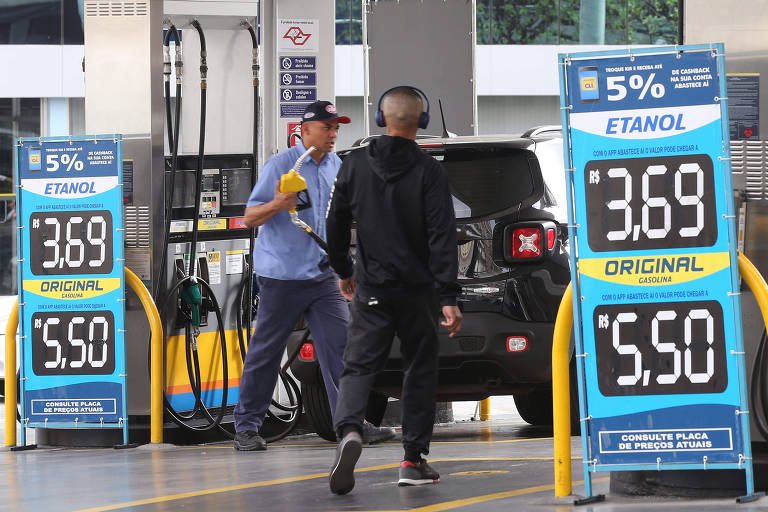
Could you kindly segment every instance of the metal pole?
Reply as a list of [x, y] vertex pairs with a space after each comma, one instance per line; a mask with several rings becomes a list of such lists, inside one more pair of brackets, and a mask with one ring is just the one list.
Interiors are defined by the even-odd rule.
[[157, 309], [151, 295], [141, 280], [130, 269], [125, 268], [126, 282], [133, 290], [140, 299], [150, 325], [151, 331], [150, 383], [150, 443], [163, 443], [163, 326]]
[[605, 14], [606, 9], [605, 0], [581, 0], [581, 4], [579, 14], [579, 42], [583, 44], [604, 44], [605, 38]]
[[10, 313], [6, 327], [5, 340], [5, 381], [4, 385], [5, 401], [5, 447], [11, 447], [16, 446], [16, 418], [17, 412], [16, 408], [17, 398], [16, 375], [16, 334], [19, 318], [19, 302], [17, 298]]
[[556, 498], [570, 495], [572, 490], [570, 431], [569, 347], [570, 335], [573, 323], [572, 289], [570, 282], [561, 300], [555, 323], [552, 350], [552, 377], [553, 411], [554, 465], [555, 489]]

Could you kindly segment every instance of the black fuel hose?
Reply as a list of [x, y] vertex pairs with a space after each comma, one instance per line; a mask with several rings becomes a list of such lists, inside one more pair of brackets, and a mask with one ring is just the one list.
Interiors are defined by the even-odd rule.
[[[258, 51], [258, 43], [257, 36], [254, 29], [248, 21], [244, 21], [244, 25], [247, 29], [251, 38], [252, 44], [252, 61], [251, 65], [253, 82], [253, 130], [252, 153], [251, 186], [252, 190], [258, 178], [258, 137], [259, 133], [258, 129], [259, 125], [259, 74]], [[256, 228], [250, 228], [249, 239], [249, 256], [248, 265], [249, 269], [245, 276], [246, 282], [246, 291], [249, 305], [246, 316], [246, 324], [248, 327], [248, 340], [252, 333], [251, 327], [253, 320], [252, 316], [253, 292], [253, 279], [252, 275], [254, 271], [254, 252], [255, 238], [257, 234]], [[245, 355], [244, 347], [247, 351], [247, 344], [241, 341], [241, 353], [244, 359]], [[238, 332], [241, 340], [242, 336], [242, 328]]]
[[[161, 256], [160, 273], [154, 291], [155, 302], [159, 303], [166, 285], [165, 280], [166, 276], [167, 252], [169, 242], [176, 174], [178, 165], [178, 149], [180, 133], [180, 118], [182, 102], [182, 89], [183, 67], [181, 41], [176, 27], [171, 24], [166, 34], [164, 44], [167, 55], [165, 74], [165, 99], [166, 121], [168, 128], [169, 145], [172, 155], [172, 160], [165, 206], [165, 222], [163, 252]], [[176, 56], [175, 60], [176, 74], [176, 93], [175, 124], [171, 118], [170, 83], [170, 38], [172, 34], [176, 43]]]
[[[763, 330], [756, 355], [753, 362], [750, 386], [750, 409], [753, 413], [750, 416], [754, 417], [756, 427], [764, 440], [768, 440], [768, 381], [765, 372], [768, 355], [768, 349], [766, 349], [766, 345], [768, 337], [765, 330]], [[760, 408], [756, 407], [759, 403]]]
[[[164, 401], [165, 409], [172, 421], [184, 429], [199, 432], [207, 431], [217, 428], [231, 438], [234, 436], [220, 425], [225, 413], [228, 396], [228, 371], [226, 337], [221, 309], [209, 284], [201, 278], [187, 276], [177, 281], [168, 292], [160, 308], [162, 318], [166, 318], [168, 305], [172, 302], [170, 300], [182, 287], [193, 281], [207, 292], [212, 304], [217, 319], [220, 349], [222, 360], [222, 373], [223, 383], [221, 403], [216, 418], [212, 416], [202, 400], [202, 380], [196, 346], [188, 322], [185, 328], [185, 335], [187, 366], [195, 404], [191, 413], [187, 414], [180, 414], [172, 406], [164, 393]], [[200, 427], [193, 426], [186, 423], [200, 412], [208, 421], [207, 425]], [[192, 367], [190, 371], [190, 362]]]
[[[165, 409], [172, 421], [184, 429], [201, 432], [217, 428], [232, 438], [232, 434], [220, 425], [226, 410], [228, 394], [228, 365], [226, 339], [222, 312], [213, 291], [208, 283], [195, 275], [196, 254], [200, 203], [200, 197], [202, 193], [202, 174], [204, 154], [207, 68], [205, 38], [199, 23], [195, 20], [192, 24], [199, 34], [201, 47], [201, 112], [199, 154], [196, 178], [195, 200], [191, 241], [188, 254], [190, 260], [187, 275], [178, 281], [164, 296], [161, 312], [164, 322], [167, 317], [167, 309], [170, 299], [184, 286], [200, 286], [205, 292], [210, 301], [217, 320], [219, 340], [221, 347], [223, 380], [222, 401], [215, 419], [202, 400], [202, 377], [196, 339], [192, 335], [189, 319], [185, 326], [185, 355], [189, 380], [195, 402], [193, 409], [187, 413], [180, 413], [173, 408], [164, 394]], [[166, 195], [166, 222], [164, 251], [162, 256], [161, 275], [158, 285], [158, 290], [164, 288], [165, 273], [167, 262], [167, 247], [169, 242], [170, 230], [177, 164], [180, 127], [180, 104], [181, 74], [180, 49], [177, 47], [177, 89], [176, 128], [173, 140], [173, 152], [171, 168], [170, 193]], [[207, 420], [207, 424], [201, 427], [192, 426], [187, 422], [201, 415]], [[165, 113], [171, 112], [168, 104]]]
[[200, 41], [200, 74], [201, 78], [200, 101], [200, 125], [199, 134], [198, 157], [195, 188], [195, 196], [194, 213], [192, 219], [192, 237], [189, 249], [189, 265], [187, 273], [188, 276], [195, 276], [196, 253], [197, 249], [198, 233], [198, 223], [200, 211], [200, 198], [202, 194], [202, 185], [204, 162], [205, 130], [206, 122], [206, 101], [207, 79], [207, 54], [205, 37], [201, 27], [197, 20], [193, 20], [192, 25], [197, 30]]

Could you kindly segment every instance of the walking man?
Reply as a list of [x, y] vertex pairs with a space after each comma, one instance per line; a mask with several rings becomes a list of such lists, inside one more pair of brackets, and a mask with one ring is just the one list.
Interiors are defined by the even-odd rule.
[[[367, 398], [377, 374], [386, 363], [395, 334], [400, 339], [404, 368], [402, 397], [404, 458], [399, 469], [398, 485], [418, 485], [439, 482], [439, 475], [421, 456], [428, 454], [435, 414], [435, 396], [437, 380], [438, 314], [441, 305], [444, 319], [441, 323], [454, 336], [461, 328], [462, 316], [457, 306], [457, 242], [454, 211], [447, 178], [439, 163], [421, 151], [415, 141], [417, 129], [426, 127], [429, 115], [424, 110], [421, 90], [402, 85], [389, 90], [382, 97], [376, 120], [387, 127], [387, 135], [374, 139], [368, 146], [355, 150], [346, 157], [338, 174], [326, 221], [330, 263], [340, 278], [341, 293], [353, 303], [335, 418], [335, 429], [340, 440], [329, 478], [330, 490], [337, 494], [347, 494], [354, 486], [354, 468], [362, 449], [361, 433]], [[354, 268], [349, 252], [351, 222], [357, 221], [357, 248]]]

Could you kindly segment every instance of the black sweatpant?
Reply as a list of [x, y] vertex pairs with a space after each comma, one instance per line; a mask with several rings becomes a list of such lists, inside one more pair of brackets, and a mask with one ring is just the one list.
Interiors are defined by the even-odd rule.
[[352, 303], [347, 345], [344, 352], [344, 369], [340, 380], [338, 401], [334, 417], [336, 433], [340, 437], [345, 426], [361, 427], [370, 391], [376, 374], [383, 369], [390, 353], [393, 338], [396, 334], [400, 340], [404, 369], [404, 376], [401, 401], [402, 409], [403, 444], [405, 449], [427, 454], [434, 424], [437, 377], [437, 323], [439, 306], [436, 293], [394, 298], [373, 297], [358, 288]]

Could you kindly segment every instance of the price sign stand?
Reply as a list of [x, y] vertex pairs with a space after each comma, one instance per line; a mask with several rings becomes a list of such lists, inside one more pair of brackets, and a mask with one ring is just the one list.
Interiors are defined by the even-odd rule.
[[20, 138], [15, 148], [18, 219], [17, 234], [20, 314], [21, 444], [26, 447], [26, 428], [122, 428], [124, 443], [128, 444], [127, 406], [126, 401], [124, 242], [122, 198], [122, 140], [119, 134], [86, 137]]
[[586, 499], [579, 503], [593, 501], [591, 475], [599, 471], [740, 469], [745, 471], [747, 495], [739, 499], [746, 502], [760, 497], [754, 491], [738, 275], [735, 222], [730, 164], [724, 47], [720, 44], [561, 54], [559, 59], [572, 271], [574, 318]]

